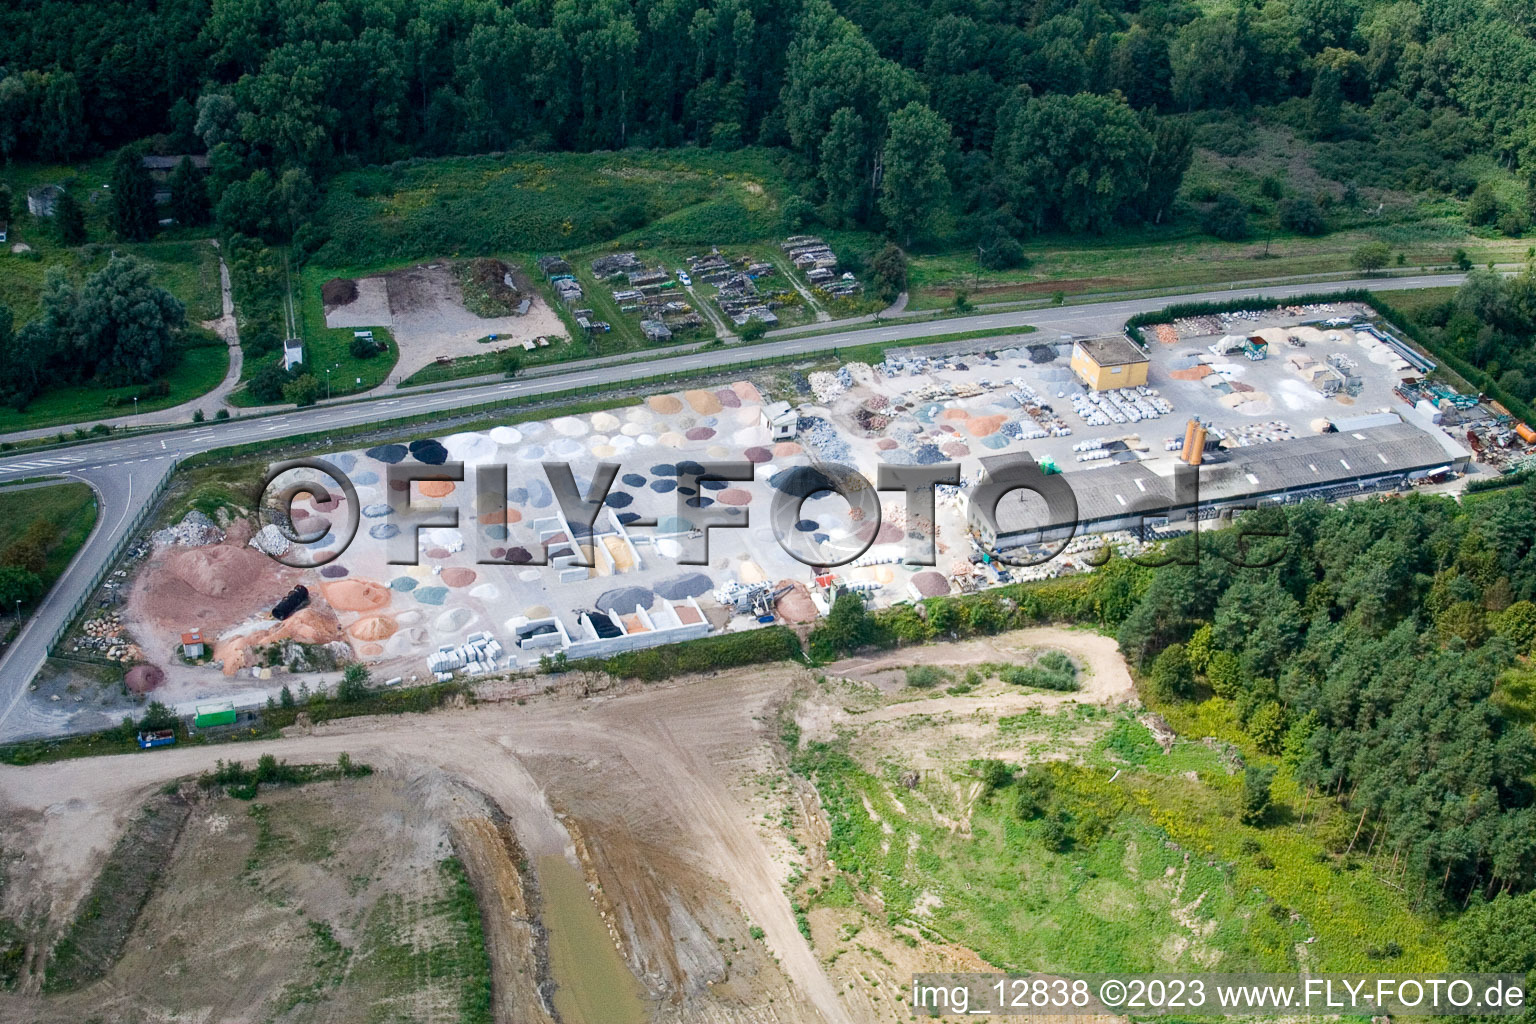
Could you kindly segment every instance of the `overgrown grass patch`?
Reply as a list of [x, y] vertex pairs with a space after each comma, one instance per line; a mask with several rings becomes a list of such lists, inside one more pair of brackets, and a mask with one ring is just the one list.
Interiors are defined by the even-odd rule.
[[[43, 568], [38, 574], [44, 585], [42, 601], [89, 537], [98, 517], [98, 505], [95, 493], [87, 484], [76, 482], [62, 483], [16, 490], [0, 490], [0, 552], [29, 537], [38, 540], [44, 556]], [[15, 608], [0, 609], [0, 613], [15, 613]]]
[[1293, 971], [1303, 966], [1297, 950], [1305, 947], [1308, 967], [1331, 971], [1432, 970], [1445, 966], [1440, 925], [1411, 911], [1409, 898], [1334, 853], [1341, 813], [1328, 799], [1312, 800], [1302, 821], [1303, 795], [1283, 770], [1275, 786], [1277, 817], [1260, 829], [1236, 823], [1241, 774], [1231, 774], [1221, 746], [1180, 738], [1166, 755], [1132, 713], [1062, 709], [1053, 714], [1037, 710], [999, 720], [1001, 734], [1034, 734], [1059, 725], [1058, 741], [1113, 714], [1109, 729], [1078, 760], [1033, 762], [978, 798], [967, 772], [926, 772], [910, 794], [899, 763], [864, 764], [840, 744], [808, 744], [793, 757], [794, 769], [814, 781], [831, 826], [827, 853], [854, 886], [882, 902], [889, 920], [974, 949], [992, 965], [1008, 970], [1158, 970]]
[[374, 265], [390, 261], [572, 250], [616, 240], [626, 247], [648, 243], [721, 244], [775, 235], [783, 179], [770, 152], [752, 149], [723, 153], [706, 150], [681, 150], [578, 153], [525, 153], [415, 160], [339, 174], [331, 183], [319, 219], [331, 236], [316, 254], [316, 263], [333, 266]]

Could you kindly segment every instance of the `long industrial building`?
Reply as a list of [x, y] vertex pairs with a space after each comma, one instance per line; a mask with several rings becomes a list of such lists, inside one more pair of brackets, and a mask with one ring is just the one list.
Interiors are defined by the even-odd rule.
[[[1337, 500], [1373, 491], [1387, 491], [1409, 481], [1465, 470], [1470, 457], [1446, 438], [1425, 431], [1388, 413], [1341, 425], [1337, 432], [1231, 449], [1206, 450], [1195, 467], [1175, 458], [1126, 462], [1059, 474], [1076, 500], [1075, 514], [1058, 499], [1049, 510], [1045, 499], [1034, 492], [1016, 489], [1005, 493], [990, 511], [984, 489], [973, 493], [967, 512], [969, 525], [984, 545], [999, 552], [1025, 545], [1053, 543], [1076, 534], [1154, 528], [1163, 524], [1217, 517], [1224, 510], [1297, 502], [1308, 499]], [[1000, 476], [1017, 456], [1004, 455], [980, 460], [991, 476]], [[1044, 490], [1061, 487], [1046, 476]], [[1175, 482], [1181, 466], [1184, 479]]]

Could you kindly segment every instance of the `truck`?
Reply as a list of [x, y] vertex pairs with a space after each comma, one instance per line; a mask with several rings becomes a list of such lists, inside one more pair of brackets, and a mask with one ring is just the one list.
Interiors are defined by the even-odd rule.
[[143, 731], [138, 732], [137, 737], [138, 746], [142, 749], [147, 749], [173, 745], [176, 741], [175, 731], [171, 729], [159, 729], [161, 730]]

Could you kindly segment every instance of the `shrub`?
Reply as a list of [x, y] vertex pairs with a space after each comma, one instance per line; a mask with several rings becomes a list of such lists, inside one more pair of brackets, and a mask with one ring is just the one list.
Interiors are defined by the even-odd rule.
[[366, 666], [359, 662], [347, 664], [337, 690], [337, 699], [344, 702], [353, 702], [365, 698], [369, 692], [371, 675]]
[[1350, 261], [1352, 267], [1365, 273], [1370, 274], [1386, 266], [1390, 257], [1390, 249], [1384, 242], [1370, 242], [1360, 246], [1351, 254]]
[[1465, 210], [1465, 217], [1469, 225], [1478, 226], [1485, 226], [1493, 223], [1500, 215], [1500, 205], [1497, 195], [1491, 182], [1485, 181], [1477, 186], [1468, 201]]
[[1207, 211], [1202, 220], [1202, 229], [1208, 234], [1225, 241], [1238, 241], [1249, 237], [1249, 227], [1246, 207], [1236, 195], [1228, 192], [1219, 195], [1211, 209]]
[[1054, 793], [1054, 784], [1050, 775], [1042, 770], [1036, 770], [1016, 779], [1015, 814], [1022, 820], [1032, 820], [1044, 814]]
[[569, 667], [600, 669], [616, 677], [657, 681], [677, 675], [786, 660], [800, 660], [802, 653], [798, 636], [786, 626], [771, 627], [705, 637], [663, 647], [623, 653], [602, 661], [579, 662]]
[[737, 330], [739, 335], [745, 341], [755, 341], [764, 337], [767, 332], [767, 325], [762, 321], [754, 318], [749, 320]]
[[1039, 656], [1032, 665], [1014, 666], [1003, 666], [998, 671], [998, 676], [1004, 683], [1062, 692], [1070, 692], [1079, 689], [1075, 667], [1068, 656], [1058, 651], [1047, 651]]
[[1267, 817], [1271, 804], [1271, 789], [1276, 771], [1272, 766], [1260, 765], [1250, 765], [1245, 768], [1239, 818], [1244, 825], [1261, 825]]
[[821, 661], [854, 651], [860, 648], [884, 643], [886, 635], [875, 618], [868, 613], [863, 600], [858, 594], [847, 592], [839, 595], [826, 619], [811, 632], [809, 639], [812, 655]]
[[936, 666], [924, 665], [908, 667], [905, 671], [906, 686], [927, 689], [949, 680], [952, 676], [949, 672]]
[[1326, 219], [1315, 201], [1309, 197], [1294, 197], [1281, 202], [1279, 209], [1279, 222], [1285, 228], [1303, 235], [1314, 236], [1323, 234], [1327, 228]]
[[971, 771], [982, 781], [984, 796], [1009, 785], [1015, 780], [1013, 767], [1001, 760], [993, 758], [970, 762]]
[[1046, 848], [1054, 852], [1065, 852], [1071, 844], [1071, 835], [1066, 823], [1060, 814], [1045, 819], [1041, 822], [1040, 833], [1041, 839]]
[[1271, 700], [1266, 702], [1254, 712], [1248, 723], [1248, 731], [1261, 751], [1270, 754], [1277, 754], [1281, 752], [1286, 727], [1284, 709], [1275, 701]]
[[321, 388], [319, 381], [314, 375], [305, 373], [298, 376], [282, 386], [281, 391], [284, 401], [289, 402], [301, 407], [315, 404], [318, 399]]
[[1174, 643], [1170, 645], [1157, 655], [1148, 679], [1149, 687], [1153, 696], [1164, 701], [1182, 699], [1192, 696], [1194, 691], [1194, 675], [1183, 644]]
[[1206, 675], [1210, 686], [1217, 696], [1230, 700], [1236, 698], [1241, 682], [1241, 671], [1239, 659], [1233, 652], [1219, 650], [1212, 653], [1209, 661]]

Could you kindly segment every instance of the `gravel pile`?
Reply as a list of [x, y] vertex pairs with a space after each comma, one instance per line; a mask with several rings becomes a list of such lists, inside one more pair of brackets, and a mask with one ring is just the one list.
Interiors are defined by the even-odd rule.
[[249, 546], [253, 547], [265, 554], [272, 557], [280, 557], [289, 550], [290, 542], [276, 524], [266, 524], [249, 540]]
[[197, 510], [192, 510], [177, 524], [155, 532], [152, 537], [155, 544], [161, 546], [175, 545], [186, 547], [200, 547], [223, 542], [225, 534], [208, 516]]
[[798, 440], [801, 445], [823, 461], [848, 464], [851, 460], [851, 449], [835, 428], [826, 420], [820, 417], [801, 417], [798, 426]]

